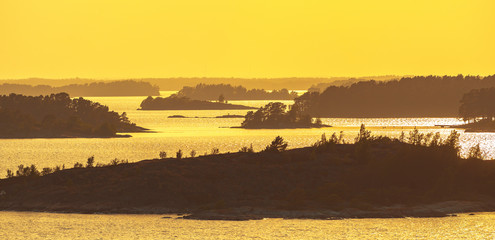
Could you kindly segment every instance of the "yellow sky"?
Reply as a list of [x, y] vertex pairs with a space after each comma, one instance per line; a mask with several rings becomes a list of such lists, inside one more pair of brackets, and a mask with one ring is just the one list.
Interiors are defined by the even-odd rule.
[[356, 0], [337, 1], [325, 0], [280, 1], [276, 0], [174, 0], [0, 0], [0, 78], [46, 77], [51, 78], [81, 77], [98, 78], [161, 77], [193, 76], [223, 77], [356, 76], [398, 74], [426, 75], [431, 74], [469, 74], [480, 75], [495, 74], [495, 1], [491, 0], [393, 0], [388, 1]]

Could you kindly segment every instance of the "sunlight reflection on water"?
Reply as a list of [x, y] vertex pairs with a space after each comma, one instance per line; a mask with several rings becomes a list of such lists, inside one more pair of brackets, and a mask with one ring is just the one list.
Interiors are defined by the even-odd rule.
[[[126, 159], [133, 161], [156, 158], [160, 151], [166, 151], [171, 157], [180, 148], [187, 154], [193, 149], [200, 154], [211, 152], [211, 148], [219, 148], [221, 152], [238, 151], [241, 147], [253, 144], [254, 150], [260, 150], [278, 135], [284, 137], [289, 143], [290, 148], [309, 146], [318, 140], [323, 132], [329, 135], [343, 131], [347, 141], [352, 141], [358, 132], [360, 124], [364, 123], [375, 135], [382, 135], [398, 137], [402, 131], [408, 132], [416, 127], [422, 132], [440, 132], [444, 138], [450, 133], [451, 129], [436, 127], [436, 125], [460, 124], [460, 120], [453, 118], [323, 118], [323, 122], [335, 127], [319, 129], [287, 129], [265, 130], [251, 130], [232, 128], [227, 127], [240, 125], [243, 119], [239, 118], [214, 118], [215, 116], [231, 114], [244, 115], [248, 110], [219, 110], [183, 111], [145, 111], [137, 110], [141, 101], [146, 97], [89, 97], [88, 99], [108, 105], [110, 109], [120, 112], [126, 111], [130, 120], [140, 125], [156, 132], [154, 133], [131, 133], [132, 138], [97, 138], [89, 139], [85, 138], [63, 139], [0, 139], [0, 175], [4, 174], [7, 168], [13, 169], [20, 164], [35, 164], [39, 167], [44, 167], [64, 164], [70, 167], [76, 162], [85, 162], [88, 157], [94, 155], [97, 162], [107, 163], [115, 158]], [[472, 146], [478, 143], [489, 158], [495, 158], [495, 133], [462, 133], [461, 138], [462, 149], [464, 153]], [[230, 101], [234, 103], [248, 104], [252, 106], [260, 106], [270, 101]], [[177, 114], [193, 118], [168, 118], [168, 116]], [[164, 92], [163, 95], [168, 95], [174, 92]]]
[[296, 220], [271, 219], [248, 221], [205, 221], [177, 219], [172, 215], [165, 219], [160, 215], [140, 215], [64, 214], [21, 212], [0, 212], [0, 239], [7, 239], [495, 239], [495, 213], [480, 213], [473, 216], [461, 213], [458, 217], [434, 218], [369, 219], [321, 220]]

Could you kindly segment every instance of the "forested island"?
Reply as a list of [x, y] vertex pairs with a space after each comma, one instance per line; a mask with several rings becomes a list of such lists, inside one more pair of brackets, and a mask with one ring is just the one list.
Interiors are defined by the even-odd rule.
[[263, 89], [251, 89], [249, 90], [242, 86], [233, 86], [229, 84], [199, 84], [194, 87], [185, 86], [178, 92], [178, 96], [189, 97], [187, 98], [202, 100], [292, 100], [299, 95], [295, 92], [290, 92], [286, 89], [276, 90], [269, 92]]
[[459, 114], [462, 119], [466, 122], [466, 124], [454, 127], [458, 127], [466, 129], [466, 132], [495, 132], [495, 87], [490, 88], [474, 89], [464, 95], [461, 100], [461, 104], [459, 108]]
[[212, 110], [235, 109], [255, 109], [248, 106], [231, 104], [224, 102], [213, 102], [201, 100], [195, 100], [185, 97], [181, 97], [175, 94], [167, 98], [158, 97], [154, 98], [150, 96], [142, 101], [138, 110]]
[[464, 94], [473, 89], [495, 87], [495, 75], [485, 77], [473, 76], [459, 76], [446, 76], [406, 77], [396, 81], [379, 82], [373, 81], [358, 82], [348, 87], [340, 87], [332, 86], [320, 93], [316, 92], [307, 92], [294, 100], [306, 106], [305, 113], [318, 117], [459, 117], [458, 111], [459, 103]]
[[47, 85], [35, 85], [37, 86], [23, 84], [5, 83], [0, 86], [0, 94], [8, 94], [12, 93], [35, 96], [52, 94], [56, 93], [65, 92], [74, 97], [85, 96], [160, 96], [159, 88], [147, 82], [128, 80], [123, 81], [101, 82], [96, 82], [81, 84], [73, 84], [55, 87]]
[[291, 105], [289, 110], [287, 110], [287, 105], [280, 102], [272, 102], [260, 108], [256, 112], [250, 111], [246, 114], [245, 119], [241, 124], [241, 128], [252, 129], [259, 129], [266, 128], [270, 129], [291, 128], [313, 128], [330, 127], [327, 125], [323, 124], [319, 118], [313, 121], [311, 116], [302, 112], [302, 107], [299, 103], [297, 104]]
[[466, 158], [459, 156], [459, 134], [454, 131], [445, 139], [441, 139], [439, 134], [421, 134], [416, 130], [397, 139], [372, 135], [369, 131], [362, 127], [354, 143], [346, 143], [340, 133], [327, 138], [324, 134], [313, 146], [288, 150], [288, 143], [279, 136], [263, 150], [257, 153], [250, 147], [243, 147], [236, 153], [219, 154], [217, 150], [211, 154], [186, 158], [180, 149], [174, 157], [150, 160], [133, 163], [115, 160], [108, 164], [96, 163], [93, 157], [88, 158], [87, 164], [77, 163], [70, 170], [63, 167], [37, 169], [35, 165], [19, 166], [19, 170], [8, 170], [6, 179], [0, 179], [0, 210], [58, 211], [63, 212], [102, 213], [174, 213], [187, 214], [184, 218], [237, 220], [258, 219], [269, 217], [330, 219], [365, 217], [435, 217], [464, 212], [495, 210], [495, 161], [484, 161], [479, 146], [473, 147]]
[[5, 95], [0, 96], [0, 138], [48, 138], [71, 137], [121, 137], [125, 135], [117, 135], [118, 132], [138, 132], [147, 130], [130, 122], [125, 113], [120, 114], [109, 110], [107, 106], [81, 98], [71, 99], [67, 93], [59, 93], [43, 96], [27, 96], [15, 94]]

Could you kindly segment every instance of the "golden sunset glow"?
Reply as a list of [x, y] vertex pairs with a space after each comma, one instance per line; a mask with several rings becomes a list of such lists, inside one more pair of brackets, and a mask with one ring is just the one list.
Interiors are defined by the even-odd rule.
[[385, 1], [282, 1], [252, 0], [248, 1], [214, 0], [209, 1], [197, 0], [174, 1], [152, 0], [139, 1], [117, 0], [21, 0], [1, 0], [0, 5], [0, 78], [48, 77], [53, 78], [81, 77], [104, 78], [198, 76], [251, 77], [325, 76], [358, 76], [392, 74], [402, 75], [461, 74], [485, 75], [494, 73], [495, 39], [495, 2], [490, 0], [459, 1], [455, 0]]

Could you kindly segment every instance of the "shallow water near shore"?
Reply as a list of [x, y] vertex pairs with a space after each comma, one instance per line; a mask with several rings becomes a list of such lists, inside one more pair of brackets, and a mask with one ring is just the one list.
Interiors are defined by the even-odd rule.
[[495, 213], [460, 214], [456, 217], [434, 218], [365, 219], [323, 220], [269, 219], [245, 221], [208, 221], [177, 219], [175, 215], [166, 216], [162, 215], [138, 215], [68, 214], [25, 212], [0, 212], [0, 239], [7, 239], [491, 239], [495, 238]]
[[[229, 128], [241, 125], [243, 118], [214, 118], [223, 115], [243, 115], [249, 110], [153, 111], [146, 111], [138, 110], [140, 102], [146, 97], [142, 97], [88, 97], [88, 99], [99, 102], [118, 112], [126, 112], [131, 121], [155, 132], [141, 133], [129, 133], [132, 138], [72, 138], [38, 139], [0, 139], [0, 177], [4, 177], [6, 169], [16, 169], [19, 164], [36, 164], [39, 168], [60, 165], [71, 167], [77, 162], [85, 163], [87, 158], [91, 156], [95, 157], [96, 162], [107, 163], [115, 158], [126, 159], [131, 162], [147, 159], [157, 158], [160, 151], [166, 151], [169, 156], [174, 156], [176, 151], [180, 148], [187, 156], [193, 149], [199, 154], [203, 154], [217, 148], [222, 152], [237, 152], [241, 147], [253, 145], [256, 151], [261, 150], [275, 138], [278, 134], [288, 141], [290, 148], [309, 146], [318, 140], [324, 132], [328, 137], [334, 132], [343, 131], [346, 140], [352, 142], [358, 131], [362, 122], [376, 135], [384, 135], [398, 137], [402, 131], [408, 132], [416, 127], [422, 132], [440, 132], [444, 138], [450, 133], [451, 129], [439, 127], [438, 125], [451, 125], [463, 123], [459, 119], [453, 118], [322, 118], [323, 123], [333, 126], [329, 128], [311, 129], [249, 129]], [[462, 152], [466, 153], [469, 148], [478, 143], [485, 152], [487, 158], [495, 158], [495, 133], [461, 133]], [[230, 101], [235, 104], [241, 104], [258, 107], [271, 101]], [[167, 118], [173, 115], [183, 115], [190, 118]], [[169, 95], [174, 92], [162, 92], [163, 97]], [[282, 101], [289, 104], [293, 101]]]

